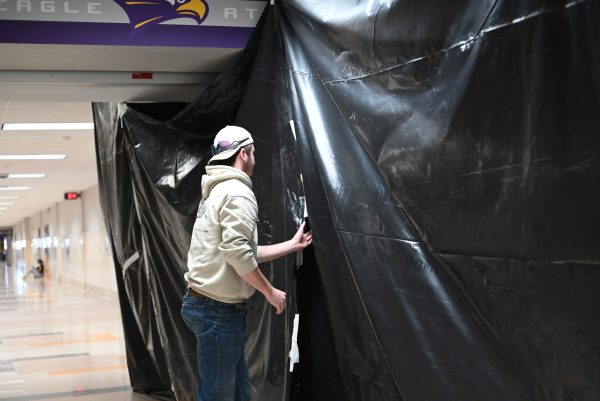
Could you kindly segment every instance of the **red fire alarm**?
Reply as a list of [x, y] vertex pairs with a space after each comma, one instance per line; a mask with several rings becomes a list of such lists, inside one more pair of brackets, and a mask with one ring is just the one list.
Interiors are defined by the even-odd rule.
[[76, 192], [68, 192], [64, 193], [64, 199], [67, 200], [75, 200], [80, 198], [80, 193]]

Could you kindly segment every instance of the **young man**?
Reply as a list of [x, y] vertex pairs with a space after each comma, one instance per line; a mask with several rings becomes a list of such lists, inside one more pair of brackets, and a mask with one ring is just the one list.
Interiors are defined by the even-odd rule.
[[257, 241], [258, 206], [252, 188], [251, 178], [255, 164], [253, 139], [249, 132], [238, 126], [226, 126], [216, 135], [212, 149], [213, 153], [202, 179], [202, 196], [193, 230], [188, 259], [188, 272], [185, 276], [188, 286], [184, 299], [181, 314], [188, 327], [195, 333], [197, 341], [197, 359], [199, 374], [197, 401], [248, 401], [253, 393], [244, 354], [245, 326], [245, 301], [257, 290], [262, 293], [278, 314], [282, 313], [286, 305], [286, 293], [273, 287], [258, 268], [258, 263], [270, 261], [305, 248], [312, 242], [311, 232], [305, 233], [303, 223], [292, 239], [278, 244], [258, 246]]

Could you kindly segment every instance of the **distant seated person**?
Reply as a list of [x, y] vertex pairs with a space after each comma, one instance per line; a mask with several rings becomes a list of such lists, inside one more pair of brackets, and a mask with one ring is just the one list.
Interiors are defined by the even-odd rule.
[[42, 260], [38, 258], [37, 265], [38, 266], [31, 267], [23, 277], [23, 279], [27, 278], [27, 276], [31, 274], [32, 276], [33, 274], [34, 278], [38, 278], [43, 277], [44, 273], [44, 264]]

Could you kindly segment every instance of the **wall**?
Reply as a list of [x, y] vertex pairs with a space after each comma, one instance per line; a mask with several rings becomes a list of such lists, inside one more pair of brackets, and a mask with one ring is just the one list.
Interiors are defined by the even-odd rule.
[[14, 264], [18, 267], [32, 266], [38, 258], [44, 260], [49, 278], [85, 285], [88, 289], [116, 293], [116, 283], [111, 251], [103, 221], [99, 200], [98, 186], [95, 185], [81, 192], [81, 199], [60, 202], [22, 221], [13, 227], [12, 248], [14, 256]]

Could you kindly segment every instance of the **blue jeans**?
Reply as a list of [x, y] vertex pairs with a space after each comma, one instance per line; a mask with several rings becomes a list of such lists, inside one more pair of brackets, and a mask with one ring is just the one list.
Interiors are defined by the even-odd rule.
[[186, 291], [183, 302], [181, 314], [186, 324], [195, 334], [197, 341], [197, 359], [199, 375], [199, 381], [197, 393], [197, 401], [250, 401], [252, 394], [252, 387], [244, 354], [244, 348], [246, 324], [245, 325], [246, 310], [240, 309], [234, 305], [221, 302], [208, 298], [199, 298], [192, 296]]

